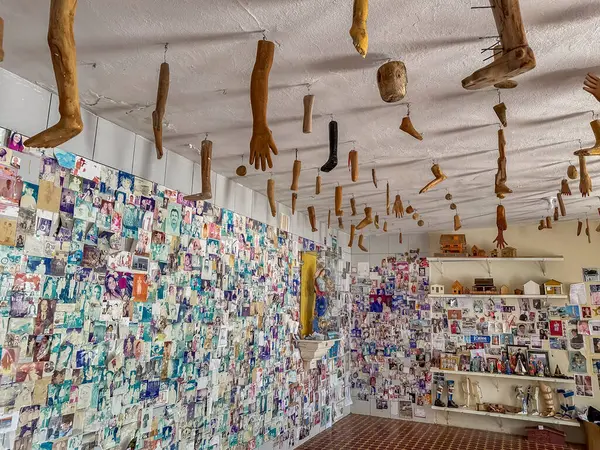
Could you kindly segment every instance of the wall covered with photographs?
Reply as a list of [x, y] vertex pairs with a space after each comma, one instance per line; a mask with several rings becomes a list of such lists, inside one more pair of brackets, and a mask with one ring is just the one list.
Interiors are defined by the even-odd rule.
[[[0, 372], [1, 440], [7, 448], [65, 449], [120, 448], [258, 448], [266, 442], [291, 446], [343, 416], [346, 392], [343, 362], [344, 342], [340, 342], [315, 369], [307, 370], [293, 341], [298, 332], [300, 272], [299, 253], [320, 250], [316, 243], [209, 203], [183, 201], [183, 193], [59, 149], [44, 152], [23, 148], [18, 133], [3, 130], [7, 145], [0, 147]], [[19, 176], [24, 161], [28, 161], [27, 170], [37, 172], [37, 183]]]
[[427, 295], [429, 283], [429, 269], [427, 260], [414, 252], [406, 258], [390, 258], [382, 260], [378, 266], [370, 267], [368, 262], [360, 263], [353, 267], [351, 290], [353, 297], [353, 311], [351, 332], [351, 382], [354, 400], [353, 412], [402, 418], [425, 417], [425, 406], [431, 404], [431, 313]]

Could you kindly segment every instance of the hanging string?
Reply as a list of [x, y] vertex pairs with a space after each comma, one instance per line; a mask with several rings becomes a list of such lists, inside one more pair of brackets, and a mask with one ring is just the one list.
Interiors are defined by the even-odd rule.
[[164, 63], [166, 63], [166, 57], [169, 45], [168, 41], [166, 44], [165, 42], [164, 51]]

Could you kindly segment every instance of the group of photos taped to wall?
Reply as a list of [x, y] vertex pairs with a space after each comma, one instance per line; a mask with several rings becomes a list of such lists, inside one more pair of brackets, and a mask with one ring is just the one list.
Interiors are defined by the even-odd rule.
[[[333, 407], [336, 394], [330, 387], [329, 374], [321, 367], [317, 377], [306, 373], [292, 338], [298, 334], [300, 273], [299, 252], [316, 249], [314, 243], [206, 202], [184, 202], [182, 193], [58, 149], [26, 149], [21, 134], [0, 128], [0, 258], [0, 440], [9, 448], [46, 450], [108, 448], [197, 449], [230, 448], [242, 444], [254, 449], [266, 441], [294, 444], [320, 422], [331, 424], [332, 417], [342, 413]], [[37, 184], [32, 181], [31, 154], [40, 158]], [[28, 160], [27, 182], [19, 175], [21, 160]], [[302, 412], [312, 411], [320, 417], [305, 423]]]

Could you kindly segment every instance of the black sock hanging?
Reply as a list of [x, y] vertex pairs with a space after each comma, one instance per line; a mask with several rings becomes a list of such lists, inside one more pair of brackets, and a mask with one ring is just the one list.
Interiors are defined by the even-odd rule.
[[337, 121], [331, 120], [329, 124], [329, 143], [330, 149], [329, 158], [326, 163], [319, 169], [323, 172], [330, 172], [337, 166], [338, 162], [338, 158], [337, 154], [338, 148], [338, 126]]

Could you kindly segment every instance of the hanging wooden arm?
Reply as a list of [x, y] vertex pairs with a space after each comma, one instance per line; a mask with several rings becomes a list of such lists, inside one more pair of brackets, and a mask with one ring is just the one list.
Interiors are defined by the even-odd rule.
[[309, 206], [308, 208], [308, 212], [310, 224], [312, 229], [312, 233], [313, 232], [319, 231], [318, 230], [316, 226], [316, 214], [314, 206]]
[[580, 173], [580, 180], [579, 189], [583, 197], [587, 197], [592, 191], [592, 182], [587, 170], [585, 155], [581, 154], [579, 155]]
[[360, 233], [358, 240], [358, 247], [364, 252], [368, 252], [368, 250], [364, 245], [364, 236], [361, 234]]
[[388, 231], [388, 222], [386, 221], [384, 221], [383, 227], [383, 231], [386, 232]]
[[386, 215], [390, 216], [390, 189], [389, 182], [386, 182]]
[[292, 193], [292, 215], [294, 215], [296, 210], [297, 197], [298, 197], [297, 193], [293, 192], [295, 193]]
[[365, 213], [365, 217], [356, 227], [357, 230], [360, 230], [373, 223], [372, 212], [372, 208], [370, 207], [365, 207], [364, 211]]
[[320, 195], [321, 191], [322, 181], [322, 179], [320, 175], [317, 175], [315, 183], [315, 195]]
[[582, 229], [583, 223], [578, 218], [577, 231], [577, 236], [580, 236]]
[[299, 186], [299, 179], [301, 171], [301, 161], [297, 160], [295, 160], [293, 166], [293, 171], [292, 176], [293, 174], [292, 183], [290, 189], [290, 190], [295, 191], [297, 191]]
[[342, 202], [343, 198], [342, 192], [342, 186], [336, 186], [335, 189], [335, 213], [337, 217], [343, 216]]
[[562, 193], [558, 192], [560, 193], [557, 193], [557, 198], [560, 210], [560, 212], [561, 216], [565, 217], [566, 215], [566, 208], [562, 197]]
[[354, 197], [351, 197], [350, 202], [351, 210], [352, 214], [350, 215], [355, 216], [357, 215], [356, 208], [356, 201]]
[[328, 213], [328, 217], [327, 228], [330, 229], [331, 227], [331, 211], [329, 208]]
[[76, 49], [73, 27], [77, 4], [77, 0], [50, 0], [50, 13], [48, 35], [48, 42], [56, 81], [59, 100], [59, 108], [60, 118], [57, 124], [25, 141], [24, 146], [38, 148], [50, 148], [59, 147], [63, 144], [79, 134], [83, 129], [83, 123], [81, 117], [78, 88]]
[[497, 161], [498, 169], [495, 178], [495, 192], [498, 198], [503, 199], [505, 195], [514, 192], [506, 186], [507, 176], [507, 160], [505, 150], [506, 142], [503, 129], [498, 129], [498, 138], [499, 156]]
[[163, 62], [160, 67], [158, 88], [157, 93], [156, 109], [152, 113], [152, 120], [156, 151], [158, 159], [161, 159], [163, 155], [163, 121], [165, 113], [169, 90], [170, 80], [170, 72], [169, 63]]
[[379, 229], [380, 228], [379, 223], [379, 216], [377, 213], [374, 218], [374, 222], [373, 222], [376, 229]]
[[437, 186], [439, 184], [443, 181], [447, 179], [447, 177], [442, 171], [438, 164], [432, 164], [431, 170], [435, 178], [420, 190], [419, 195], [426, 192], [433, 187]]
[[274, 179], [270, 178], [267, 183], [267, 195], [269, 202], [272, 217], [276, 217], [277, 214], [275, 196], [275, 183]]
[[374, 167], [372, 170], [372, 180], [375, 187], [378, 188], [378, 183], [377, 179], [376, 170]]
[[343, 230], [344, 228], [343, 220], [342, 217], [338, 217], [338, 227]]
[[502, 55], [486, 66], [478, 70], [468, 77], [462, 80], [463, 88], [471, 90], [479, 89], [508, 81], [508, 80], [533, 69], [536, 65], [534, 53], [528, 44], [520, 9], [519, 0], [489, 0], [494, 17], [501, 43]]
[[4, 27], [4, 21], [2, 17], [0, 17], [0, 62], [4, 61], [4, 50], [3, 45]]
[[400, 232], [399, 235], [399, 244], [402, 244], [403, 243], [403, 239], [402, 232]]
[[353, 224], [351, 224], [349, 241], [348, 246], [348, 247], [352, 247], [353, 245], [356, 230], [356, 226]]
[[201, 169], [202, 191], [201, 193], [189, 195], [184, 197], [185, 200], [194, 201], [212, 199], [211, 174], [212, 146], [212, 142], [206, 139], [202, 141], [201, 148]]
[[352, 26], [349, 32], [356, 50], [364, 59], [368, 51], [368, 35], [367, 30], [368, 6], [368, 0], [354, 0]]
[[271, 152], [275, 155], [279, 154], [267, 122], [268, 89], [269, 75], [272, 67], [275, 47], [273, 42], [265, 40], [259, 40], [257, 46], [257, 54], [251, 78], [250, 94], [253, 120], [253, 132], [250, 144], [250, 165], [254, 164], [257, 171], [261, 167], [262, 171], [265, 171], [267, 166], [272, 169], [273, 166]]
[[358, 153], [356, 150], [352, 150], [349, 152], [348, 159], [348, 164], [350, 168], [351, 174], [351, 178], [352, 182], [354, 182], [358, 181], [359, 172], [358, 161]]
[[587, 238], [589, 244], [591, 244], [591, 236], [589, 224], [589, 220], [586, 216], [586, 227], [585, 231]]
[[312, 133], [312, 116], [314, 101], [314, 95], [306, 95], [303, 100], [304, 109], [303, 126], [303, 133], [307, 134]]
[[507, 222], [504, 205], [497, 205], [497, 224], [498, 234], [496, 238], [493, 242], [496, 243], [496, 247], [502, 249], [506, 247], [507, 243], [504, 238], [503, 232], [507, 230]]

